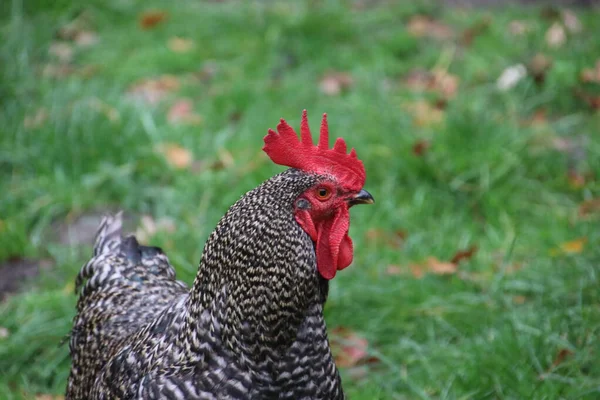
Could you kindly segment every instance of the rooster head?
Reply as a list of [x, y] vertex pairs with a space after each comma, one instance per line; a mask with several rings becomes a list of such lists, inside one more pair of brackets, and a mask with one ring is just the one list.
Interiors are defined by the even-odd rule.
[[301, 194], [294, 202], [294, 216], [297, 222], [310, 237], [314, 243], [319, 273], [326, 279], [332, 279], [338, 270], [344, 269], [351, 264], [353, 257], [353, 245], [348, 233], [350, 224], [349, 208], [357, 204], [370, 204], [374, 202], [373, 198], [363, 187], [366, 177], [364, 165], [358, 158], [353, 148], [348, 155], [346, 143], [342, 138], [338, 138], [331, 150], [329, 146], [327, 116], [323, 115], [320, 131], [319, 143], [314, 145], [308, 123], [306, 109], [302, 113], [300, 141], [294, 129], [285, 120], [281, 119], [276, 132], [270, 129], [265, 137], [263, 149], [275, 164], [287, 166], [318, 176], [316, 183]]

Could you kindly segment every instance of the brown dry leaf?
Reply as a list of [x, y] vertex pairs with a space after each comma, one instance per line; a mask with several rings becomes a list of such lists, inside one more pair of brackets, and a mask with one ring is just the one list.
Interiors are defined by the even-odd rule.
[[552, 48], [557, 48], [562, 46], [566, 41], [566, 35], [564, 27], [560, 23], [556, 22], [547, 30], [545, 35], [545, 39], [548, 46]]
[[151, 29], [155, 27], [167, 19], [168, 15], [165, 11], [155, 10], [146, 11], [141, 14], [139, 18], [139, 23], [141, 28], [146, 30]]
[[159, 77], [151, 79], [144, 79], [133, 84], [128, 90], [129, 97], [146, 102], [152, 105], [159, 103], [166, 95], [179, 89], [180, 85], [179, 79], [175, 76], [171, 75], [163, 75]]
[[410, 272], [412, 276], [418, 279], [422, 278], [425, 275], [426, 271], [426, 267], [422, 265], [418, 264], [412, 264], [410, 265], [409, 266]]
[[537, 83], [543, 83], [546, 75], [552, 66], [553, 60], [545, 55], [541, 53], [537, 53], [528, 63], [527, 65], [529, 72]]
[[591, 109], [596, 110], [600, 110], [600, 96], [594, 94], [590, 94], [582, 90], [575, 90], [575, 95], [587, 104]]
[[396, 265], [388, 265], [386, 269], [386, 274], [389, 275], [399, 275], [403, 274], [403, 271], [400, 266]]
[[99, 40], [98, 36], [95, 32], [83, 30], [78, 32], [74, 39], [76, 45], [80, 47], [89, 47], [95, 45]]
[[345, 72], [329, 72], [322, 77], [319, 85], [321, 92], [327, 95], [331, 96], [335, 96], [339, 95], [343, 91], [349, 89], [353, 85], [354, 81], [352, 77], [349, 73]]
[[538, 128], [545, 127], [548, 125], [547, 112], [546, 108], [538, 108], [529, 119], [523, 119], [520, 123], [521, 126], [524, 126]]
[[591, 82], [600, 84], [600, 58], [598, 61], [597, 59], [595, 66], [592, 68], [587, 68], [583, 69], [580, 76], [580, 80], [584, 83], [589, 83]]
[[404, 83], [409, 89], [417, 91], [432, 91], [437, 93], [447, 99], [454, 97], [458, 89], [459, 83], [459, 78], [443, 69], [437, 68], [431, 71], [420, 69], [412, 70], [403, 80]]
[[527, 300], [527, 298], [525, 296], [521, 295], [516, 295], [512, 297], [512, 299], [513, 303], [518, 304], [524, 304]]
[[56, 58], [59, 62], [64, 63], [68, 63], [72, 61], [73, 55], [73, 47], [69, 43], [63, 42], [53, 42], [49, 47], [48, 51], [50, 55]]
[[470, 46], [475, 38], [480, 35], [484, 33], [488, 30], [492, 20], [488, 17], [484, 17], [467, 29], [462, 33], [460, 41], [463, 46]]
[[368, 342], [366, 339], [359, 336], [354, 332], [347, 328], [341, 327], [336, 327], [331, 332], [331, 348], [336, 363], [339, 367], [346, 368], [353, 367], [367, 360], [367, 354]]
[[562, 15], [562, 19], [565, 26], [570, 33], [580, 33], [582, 30], [582, 25], [578, 17], [573, 11], [569, 10], [563, 10]]
[[172, 105], [168, 112], [167, 119], [172, 124], [181, 124], [198, 125], [202, 123], [202, 117], [198, 114], [194, 112], [193, 107], [193, 102], [189, 99], [179, 99]]
[[413, 36], [418, 38], [425, 37], [441, 40], [450, 39], [454, 37], [454, 32], [451, 27], [443, 23], [428, 16], [420, 15], [415, 15], [408, 21], [407, 30]]
[[4, 327], [0, 326], [0, 340], [9, 337], [10, 333], [8, 329]]
[[567, 179], [570, 186], [574, 189], [580, 189], [584, 187], [586, 183], [586, 177], [577, 170], [573, 168], [570, 168], [567, 175]]
[[443, 110], [441, 110], [424, 100], [420, 100], [413, 103], [408, 103], [403, 107], [412, 115], [415, 125], [421, 127], [428, 127], [437, 126], [443, 123], [445, 115]]
[[192, 165], [193, 161], [193, 156], [191, 152], [177, 144], [172, 143], [168, 143], [157, 146], [157, 152], [163, 155], [169, 164], [174, 167], [178, 169], [183, 169], [188, 167]]
[[435, 257], [428, 257], [426, 261], [427, 269], [428, 267], [428, 272], [438, 275], [444, 275], [453, 274], [457, 272], [458, 266], [451, 262], [445, 262], [441, 261]]
[[600, 212], [600, 198], [592, 198], [594, 199], [590, 199], [583, 202], [579, 205], [578, 214], [580, 217], [584, 217], [590, 214]]
[[35, 395], [35, 400], [63, 400], [66, 398], [62, 395], [58, 395], [44, 394], [39, 394]]
[[515, 20], [510, 22], [509, 27], [509, 31], [512, 35], [517, 36], [521, 36], [525, 34], [530, 31], [530, 27], [528, 23], [526, 21], [520, 20]]
[[42, 108], [38, 109], [34, 115], [26, 115], [23, 121], [23, 125], [25, 129], [32, 129], [37, 128], [43, 125], [47, 120], [49, 115], [46, 109], [42, 107]]
[[431, 145], [430, 141], [424, 140], [419, 140], [413, 144], [412, 150], [414, 155], [421, 157], [428, 151]]
[[465, 250], [461, 250], [457, 251], [453, 257], [450, 262], [454, 264], [457, 264], [463, 260], [468, 260], [472, 258], [476, 253], [478, 249], [477, 246], [472, 246]]
[[168, 40], [168, 46], [170, 50], [176, 53], [186, 53], [191, 51], [195, 46], [194, 42], [190, 39], [178, 37], [174, 37]]
[[560, 349], [555, 358], [550, 369], [551, 370], [555, 369], [557, 367], [565, 361], [567, 357], [568, 357], [574, 354], [571, 350], [563, 348], [564, 349]]

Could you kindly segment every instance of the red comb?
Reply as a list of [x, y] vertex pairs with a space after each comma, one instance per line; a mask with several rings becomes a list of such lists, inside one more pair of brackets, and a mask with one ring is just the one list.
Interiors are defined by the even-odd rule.
[[264, 150], [274, 163], [316, 173], [323, 173], [333, 175], [348, 189], [358, 191], [364, 186], [366, 176], [363, 163], [357, 157], [356, 152], [353, 148], [348, 155], [345, 141], [341, 138], [337, 139], [332, 149], [329, 149], [328, 127], [326, 114], [323, 114], [320, 131], [319, 144], [314, 146], [308, 123], [306, 110], [302, 112], [301, 128], [301, 140], [299, 140], [296, 131], [282, 118], [277, 126], [277, 133], [270, 128], [264, 139]]

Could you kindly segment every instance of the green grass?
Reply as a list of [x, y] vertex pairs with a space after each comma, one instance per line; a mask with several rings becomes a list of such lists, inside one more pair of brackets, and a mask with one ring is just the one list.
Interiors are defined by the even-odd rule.
[[[362, 378], [343, 368], [344, 386], [351, 399], [592, 399], [600, 397], [600, 365], [599, 214], [578, 215], [579, 204], [600, 195], [600, 115], [574, 94], [578, 89], [598, 94], [598, 85], [580, 83], [580, 70], [594, 65], [600, 53], [600, 10], [578, 10], [584, 32], [568, 35], [566, 45], [551, 49], [543, 37], [553, 21], [534, 8], [479, 10], [444, 9], [431, 3], [393, 5], [375, 2], [360, 10], [349, 1], [267, 2], [180, 2], [97, 0], [84, 3], [12, 0], [0, 5], [0, 261], [15, 256], [51, 258], [55, 265], [28, 286], [28, 290], [0, 304], [0, 326], [7, 328], [10, 336], [0, 339], [0, 391], [6, 399], [29, 398], [39, 393], [63, 394], [69, 367], [67, 347], [57, 345], [69, 329], [76, 299], [72, 292], [73, 277], [91, 253], [57, 243], [50, 224], [91, 210], [124, 209], [129, 213], [174, 218], [176, 232], [155, 234], [151, 242], [164, 248], [184, 281], [192, 281], [205, 239], [225, 211], [240, 195], [282, 169], [261, 154], [262, 136], [282, 117], [298, 127], [301, 110], [306, 107], [315, 127], [320, 113], [327, 111], [333, 136], [343, 136], [364, 161], [368, 176], [366, 187], [376, 198], [376, 206], [353, 208], [351, 233], [356, 247], [354, 264], [334, 279], [326, 312], [329, 327], [345, 326], [369, 340], [369, 354], [379, 359]], [[403, 77], [414, 68], [446, 70], [460, 79], [456, 95], [447, 101], [442, 122], [419, 124], [406, 104], [424, 100], [433, 103], [439, 95], [412, 91], [402, 84]], [[75, 48], [71, 63], [76, 72], [60, 78], [44, 77], [44, 66], [57, 63], [47, 52], [59, 29], [77, 18], [98, 35], [98, 44]], [[539, 51], [553, 60], [542, 85], [527, 77], [506, 93], [496, 90], [495, 80], [507, 66], [527, 62]], [[444, 261], [471, 245], [479, 248], [474, 257], [461, 263], [457, 275], [388, 275], [390, 264], [406, 270], [432, 256]], [[165, 74], [175, 76], [181, 84], [156, 106], [136, 103], [125, 93], [135, 82]], [[429, 14], [453, 27], [459, 38], [446, 40], [415, 38], [407, 31], [407, 21], [415, 14]], [[160, 143], [176, 143], [190, 150], [204, 168], [173, 169], [155, 149]], [[167, 109], [180, 97], [190, 98], [203, 121], [197, 126], [169, 124]], [[349, 72], [353, 85], [336, 97], [321, 93], [318, 80], [330, 71]], [[138, 15], [148, 9], [165, 10], [169, 19], [148, 31], [139, 28]], [[166, 43], [175, 35], [193, 40], [195, 47], [189, 53], [173, 53]], [[490, 25], [467, 46], [460, 44], [460, 33], [483, 20]], [[558, 139], [585, 142], [584, 151], [560, 151], [552, 144]], [[560, 244], [581, 238], [588, 240], [581, 252], [559, 252]], [[515, 19], [525, 20], [530, 31], [515, 39], [507, 26]], [[25, 127], [24, 120], [44, 109], [47, 118], [37, 126]], [[223, 168], [208, 168], [226, 150], [235, 160]], [[543, 108], [548, 120], [539, 127], [524, 123]], [[424, 139], [432, 145], [422, 157], [413, 154], [413, 144]], [[586, 179], [577, 186], [569, 177], [570, 169]], [[385, 240], [400, 231], [407, 233], [403, 242]], [[571, 353], [553, 367], [560, 350]], [[215, 70], [210, 80], [202, 76], [208, 65]]]

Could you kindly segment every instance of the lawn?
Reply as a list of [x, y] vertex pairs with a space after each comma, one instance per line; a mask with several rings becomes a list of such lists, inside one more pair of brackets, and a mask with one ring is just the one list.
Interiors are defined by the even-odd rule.
[[367, 188], [376, 198], [375, 206], [353, 208], [351, 232], [356, 250], [353, 265], [335, 276], [325, 314], [350, 399], [600, 399], [600, 392], [600, 70], [600, 9], [511, 8], [469, 9], [440, 7], [436, 2], [336, 1], [281, 2], [92, 0], [88, 2], [12, 0], [0, 5], [0, 277], [7, 279], [9, 268], [32, 268], [36, 276], [0, 302], [0, 399], [48, 399], [63, 394], [69, 369], [68, 346], [59, 344], [68, 332], [75, 309], [74, 276], [91, 254], [91, 233], [101, 213], [124, 209], [132, 231], [137, 230], [144, 242], [163, 247], [184, 282], [192, 282], [206, 238], [228, 207], [244, 193], [279, 171], [261, 151], [263, 134], [283, 116], [296, 128], [305, 107], [315, 127], [321, 113], [328, 112], [331, 135], [344, 137], [366, 164]]

